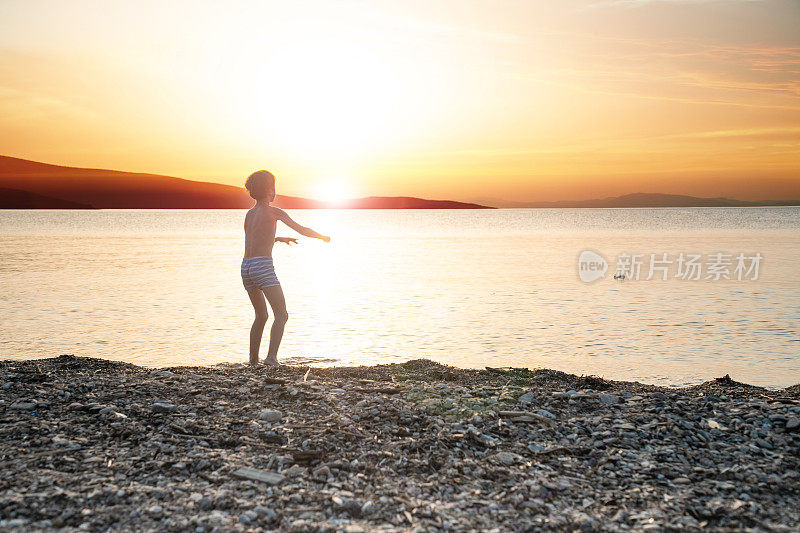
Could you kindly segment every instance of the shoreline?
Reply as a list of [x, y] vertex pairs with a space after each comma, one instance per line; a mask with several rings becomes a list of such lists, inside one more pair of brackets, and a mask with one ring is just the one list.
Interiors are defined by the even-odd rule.
[[91, 530], [158, 529], [194, 531], [278, 529], [307, 531], [518, 530], [598, 531], [635, 530], [793, 530], [800, 521], [800, 384], [777, 390], [738, 383], [726, 377], [682, 388], [610, 380], [543, 369], [459, 369], [424, 360], [362, 367], [284, 366], [274, 369], [236, 364], [150, 368], [101, 359], [61, 356], [56, 358], [0, 361], [0, 427], [4, 477], [0, 481], [0, 529], [53, 530], [83, 526]]
[[[670, 383], [661, 384], [645, 381], [631, 380], [623, 378], [617, 379], [603, 375], [575, 373], [555, 368], [537, 367], [520, 367], [460, 366], [456, 363], [442, 362], [422, 357], [394, 362], [380, 362], [372, 364], [349, 363], [345, 361], [323, 357], [318, 359], [303, 356], [285, 358], [281, 362], [281, 368], [311, 368], [315, 370], [329, 370], [339, 368], [349, 369], [354, 368], [370, 369], [380, 367], [399, 366], [410, 362], [424, 361], [450, 368], [456, 371], [473, 372], [500, 370], [509, 370], [531, 372], [547, 371], [575, 377], [588, 376], [613, 384], [645, 387], [666, 391], [679, 391], [696, 387], [721, 379], [715, 378], [702, 381], [698, 379], [694, 384]], [[133, 366], [146, 371], [151, 371], [181, 369], [250, 368], [246, 362], [225, 361], [199, 364], [146, 363], [120, 359], [109, 359], [98, 355], [77, 356], [71, 353], [57, 356], [34, 356], [22, 358], [13, 357], [4, 359], [0, 358], [0, 364], [16, 362], [45, 362], [64, 357], [75, 357], [81, 359], [89, 359]], [[741, 386], [760, 390], [773, 395], [786, 391], [793, 395], [796, 388], [800, 389], [800, 382], [785, 386], [779, 385], [761, 385], [730, 379]]]

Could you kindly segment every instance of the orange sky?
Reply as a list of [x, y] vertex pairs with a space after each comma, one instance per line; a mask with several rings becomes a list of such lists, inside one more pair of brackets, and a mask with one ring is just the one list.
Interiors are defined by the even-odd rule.
[[347, 2], [343, 1], [246, 2], [52, 1], [19, 0], [0, 3], [0, 150], [2, 154], [59, 164], [158, 173], [240, 185], [249, 172], [263, 167], [277, 174], [279, 193], [306, 196], [412, 195], [432, 198], [532, 200], [584, 199], [636, 192], [660, 192], [753, 199], [800, 199], [800, 1], [680, 0]]

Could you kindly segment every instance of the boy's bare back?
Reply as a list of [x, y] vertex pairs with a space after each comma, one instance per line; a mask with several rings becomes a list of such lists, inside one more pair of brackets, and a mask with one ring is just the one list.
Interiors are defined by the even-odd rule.
[[244, 223], [245, 237], [245, 248], [244, 257], [271, 256], [276, 234], [276, 228], [278, 217], [278, 209], [268, 205], [256, 205], [247, 212]]

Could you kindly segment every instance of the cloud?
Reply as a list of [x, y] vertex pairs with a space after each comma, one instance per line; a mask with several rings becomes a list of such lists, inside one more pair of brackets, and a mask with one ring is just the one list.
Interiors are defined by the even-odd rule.
[[58, 98], [21, 90], [5, 86], [0, 86], [0, 114], [8, 121], [32, 121], [42, 119], [61, 119], [65, 120], [97, 118], [96, 113], [82, 106], [74, 104]]
[[756, 3], [764, 1], [762, 0], [603, 0], [590, 3], [586, 8], [618, 7], [637, 8], [657, 4], [671, 4], [675, 5], [686, 4], [702, 4], [725, 3]]
[[646, 39], [596, 35], [583, 33], [553, 33], [564, 43], [557, 61], [546, 71], [535, 72], [525, 71], [519, 76], [560, 87], [566, 87], [580, 92], [719, 106], [723, 105], [750, 108], [800, 110], [800, 46], [750, 45], [708, 42], [698, 39]]

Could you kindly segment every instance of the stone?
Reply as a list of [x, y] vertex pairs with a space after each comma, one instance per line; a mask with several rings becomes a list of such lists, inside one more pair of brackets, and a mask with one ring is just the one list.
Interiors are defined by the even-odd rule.
[[294, 477], [306, 475], [308, 471], [308, 469], [299, 465], [295, 464], [283, 471], [282, 474], [288, 477]]
[[280, 421], [283, 415], [280, 411], [272, 410], [264, 410], [259, 413], [259, 418], [264, 421], [269, 422], [275, 422]]
[[285, 476], [280, 474], [263, 470], [247, 467], [243, 467], [233, 472], [233, 476], [238, 478], [261, 482], [270, 485], [277, 485], [285, 480]]
[[519, 456], [513, 453], [507, 452], [498, 452], [493, 456], [495, 460], [501, 464], [508, 466], [514, 464]]
[[786, 425], [786, 430], [790, 431], [794, 431], [800, 428], [800, 418], [796, 417], [792, 417], [787, 420]]
[[169, 413], [174, 412], [177, 408], [176, 406], [170, 403], [164, 402], [157, 402], [152, 405], [153, 411], [157, 413]]
[[331, 471], [329, 467], [326, 465], [324, 465], [317, 468], [313, 471], [313, 476], [317, 478], [327, 478], [328, 475], [330, 475]]
[[766, 449], [770, 449], [770, 450], [774, 448], [774, 446], [764, 439], [759, 437], [755, 439], [756, 443], [761, 447]]
[[620, 398], [618, 396], [611, 394], [598, 394], [598, 398], [602, 403], [611, 405], [616, 404], [620, 402]]
[[524, 404], [530, 404], [534, 402], [535, 398], [534, 394], [530, 391], [523, 394], [518, 398], [518, 402]]
[[[224, 364], [207, 367], [175, 368], [166, 378], [125, 363], [88, 358], [62, 358], [0, 361], [0, 383], [15, 383], [0, 395], [0, 411], [5, 410], [0, 452], [5, 461], [0, 528], [37, 531], [70, 530], [258, 531], [262, 530], [421, 531], [642, 531], [781, 529], [800, 521], [794, 488], [800, 481], [800, 439], [793, 419], [800, 417], [800, 387], [780, 391], [712, 382], [687, 388], [670, 389], [640, 383], [596, 381], [546, 369], [463, 370], [422, 360], [368, 367], [312, 367], [286, 365], [274, 368]], [[154, 414], [153, 403], [180, 402], [171, 416]], [[258, 418], [262, 410], [279, 411], [282, 423], [272, 424]], [[36, 411], [15, 411], [8, 407], [21, 402], [36, 403]], [[599, 392], [620, 398], [617, 404], [603, 404]]]

